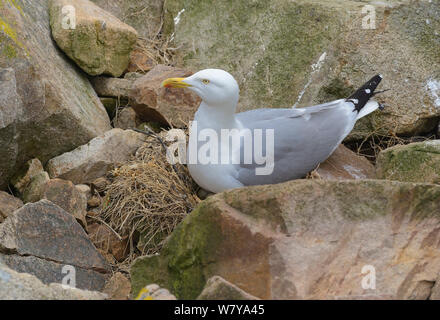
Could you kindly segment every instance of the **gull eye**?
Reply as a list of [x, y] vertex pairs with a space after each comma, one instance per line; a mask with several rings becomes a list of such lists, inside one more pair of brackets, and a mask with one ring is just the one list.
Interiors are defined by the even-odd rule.
[[207, 79], [203, 79], [202, 82], [203, 84], [208, 85], [210, 82], [211, 81]]

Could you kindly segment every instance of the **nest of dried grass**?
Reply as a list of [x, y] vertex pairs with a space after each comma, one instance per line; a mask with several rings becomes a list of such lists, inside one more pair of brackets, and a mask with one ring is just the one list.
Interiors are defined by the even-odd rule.
[[137, 152], [132, 160], [110, 172], [109, 177], [112, 182], [107, 188], [101, 209], [100, 216], [112, 229], [122, 237], [128, 236], [130, 249], [129, 261], [138, 255], [153, 254], [158, 253], [162, 247], [165, 240], [188, 213], [192, 211], [200, 201], [196, 194], [197, 187], [191, 178], [186, 167], [180, 164], [171, 165], [166, 158], [165, 142], [159, 137], [164, 135], [157, 135], [149, 131], [146, 142]]

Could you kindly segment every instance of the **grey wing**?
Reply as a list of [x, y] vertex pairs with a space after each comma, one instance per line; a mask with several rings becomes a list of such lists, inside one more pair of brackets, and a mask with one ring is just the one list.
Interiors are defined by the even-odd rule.
[[[343, 100], [337, 100], [332, 102], [307, 108], [295, 109], [259, 109], [237, 114], [237, 119], [241, 121], [244, 126], [252, 130], [259, 129], [265, 130], [274, 129], [274, 138], [273, 151], [274, 161], [273, 172], [268, 175], [256, 175], [256, 168], [262, 168], [266, 164], [258, 165], [253, 157], [252, 164], [243, 164], [237, 165], [237, 179], [245, 185], [250, 185], [276, 183], [303, 177], [328, 157], [351, 130], [354, 124], [356, 114], [351, 111], [352, 104]], [[270, 144], [263, 140], [263, 155], [271, 154]], [[243, 143], [241, 149], [241, 160], [244, 155]], [[265, 149], [266, 145], [270, 147]]]

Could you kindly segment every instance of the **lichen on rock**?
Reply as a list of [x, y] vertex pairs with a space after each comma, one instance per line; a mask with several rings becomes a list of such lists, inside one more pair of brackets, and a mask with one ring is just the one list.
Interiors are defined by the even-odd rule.
[[[423, 281], [435, 281], [440, 261], [440, 256], [432, 251], [436, 244], [432, 237], [440, 223], [438, 204], [440, 200], [440, 187], [432, 184], [418, 184], [376, 180], [346, 181], [298, 180], [276, 185], [259, 186], [227, 191], [208, 198], [197, 207], [178, 227], [167, 242], [159, 255], [138, 258], [131, 267], [132, 288], [134, 293], [148, 283], [155, 283], [168, 289], [181, 299], [193, 299], [197, 297], [210, 277], [217, 275], [252, 295], [264, 299], [325, 299], [339, 297], [361, 297], [366, 294], [358, 282], [363, 265], [374, 265], [377, 273], [381, 275], [376, 288], [377, 295], [397, 299], [414, 298], [427, 299], [429, 291], [417, 291]], [[426, 263], [422, 271], [416, 267], [420, 263]]]
[[403, 181], [410, 182], [420, 182], [440, 184], [440, 140], [429, 141], [413, 143], [406, 145], [399, 145], [386, 149], [379, 153], [377, 160], [377, 176], [382, 179]]
[[[95, 76], [95, 75], [106, 74], [118, 77], [125, 71], [128, 65], [131, 52], [136, 42], [137, 36], [137, 31], [130, 26], [124, 23], [109, 13], [87, 0], [50, 0], [49, 5], [52, 34], [59, 47], [80, 67], [89, 74]], [[66, 19], [66, 14], [62, 9], [68, 7], [74, 7], [75, 25], [67, 27], [63, 25]]]
[[[239, 82], [241, 93], [239, 111], [265, 107], [304, 107], [347, 96], [375, 74], [381, 73], [384, 77], [381, 89], [392, 89], [376, 98], [387, 105], [384, 112], [377, 112], [359, 121], [348, 140], [357, 140], [369, 137], [373, 134], [390, 135], [394, 134], [403, 135], [424, 134], [433, 130], [439, 122], [440, 111], [426, 86], [429, 79], [439, 80], [440, 74], [431, 66], [440, 64], [439, 47], [440, 8], [437, 1], [389, 1], [385, 2], [369, 1], [362, 2], [333, 0], [302, 1], [269, 1], [257, 0], [250, 3], [238, 1], [224, 1], [166, 0], [164, 6], [165, 17], [164, 32], [173, 38], [180, 51], [180, 57], [185, 66], [196, 69], [215, 67], [224, 69], [232, 73]], [[365, 16], [363, 9], [366, 4], [374, 7], [376, 20], [372, 29], [362, 27]]]

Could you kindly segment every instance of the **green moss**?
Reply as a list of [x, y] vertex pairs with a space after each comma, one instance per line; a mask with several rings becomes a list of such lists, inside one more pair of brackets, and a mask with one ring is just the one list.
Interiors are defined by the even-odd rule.
[[7, 3], [13, 6], [23, 15], [23, 10], [19, 4], [18, 6], [17, 0], [0, 0], [0, 8], [4, 6]]
[[233, 208], [253, 218], [257, 221], [264, 221], [266, 225], [271, 226], [275, 230], [282, 230], [283, 232], [287, 232], [286, 222], [283, 217], [281, 208], [282, 204], [279, 200], [281, 195], [268, 193], [265, 197], [259, 197], [258, 195], [259, 191], [250, 188], [245, 194], [233, 191], [223, 193], [224, 201], [228, 203]]
[[12, 59], [17, 57], [17, 53], [14, 47], [13, 46], [8, 44], [8, 45], [5, 46], [3, 50], [3, 53], [7, 58]]
[[[372, 180], [363, 182], [360, 191], [359, 186], [356, 182], [350, 182], [346, 184], [341, 184], [337, 185], [334, 191], [338, 199], [341, 211], [340, 212], [346, 219], [353, 220], [369, 220], [387, 214], [388, 195], [387, 186], [380, 182]], [[351, 183], [353, 191], [348, 195], [347, 193], [350, 188]]]
[[50, 8], [50, 23], [53, 36], [59, 47], [82, 69], [90, 75], [94, 76], [104, 74], [119, 77], [127, 67], [129, 62], [131, 52], [137, 39], [137, 34], [134, 29], [124, 29], [109, 27], [104, 28], [103, 23], [100, 19], [89, 21], [83, 19], [78, 22], [75, 30], [64, 30], [61, 25], [61, 7], [57, 4], [53, 4]]
[[168, 265], [171, 281], [172, 291], [177, 297], [185, 299], [195, 299], [201, 292], [207, 280], [205, 273], [205, 269], [211, 262], [212, 252], [216, 252], [216, 248], [222, 241], [221, 232], [215, 222], [215, 216], [218, 209], [214, 208], [209, 199], [200, 205], [191, 214], [179, 227], [173, 235], [169, 243], [163, 253], [169, 256]]
[[136, 297], [141, 289], [147, 285], [155, 283], [165, 288], [169, 288], [168, 275], [163, 265], [163, 261], [161, 256], [148, 256], [146, 257], [141, 257], [135, 260], [132, 265], [130, 269], [131, 283], [132, 289], [131, 294], [133, 299]]
[[402, 6], [400, 10], [392, 11], [390, 18], [393, 28], [404, 36], [409, 38], [415, 45], [414, 46], [418, 51], [421, 54], [440, 63], [440, 37], [438, 33], [440, 29], [440, 7], [437, 1], [418, 1], [408, 6]]
[[[15, 48], [19, 48], [22, 52], [23, 55], [29, 56], [29, 52], [24, 45], [19, 39], [17, 31], [14, 26], [16, 23], [14, 20], [13, 23], [8, 23], [8, 21], [4, 19], [0, 15], [0, 44], [3, 44], [3, 54], [10, 59], [17, 57], [18, 54]], [[12, 4], [22, 13], [21, 7], [17, 7], [15, 1], [8, 0], [7, 2]], [[9, 44], [4, 44], [3, 43], [12, 42]], [[4, 5], [3, 1], [1, 4]], [[8, 16], [6, 14], [6, 19]]]
[[[254, 1], [250, 2], [229, 0], [224, 1], [169, 0], [165, 2], [166, 21], [165, 32], [174, 32], [176, 41], [186, 49], [183, 54], [184, 63], [195, 70], [210, 67], [222, 68], [232, 73], [238, 81], [241, 89], [240, 110], [269, 106], [278, 107], [291, 107], [306, 83], [312, 66], [321, 55], [328, 50], [331, 40], [336, 38], [340, 27], [336, 10], [321, 3], [310, 3], [278, 1]], [[181, 14], [179, 24], [174, 28], [173, 20], [184, 7], [185, 11]]]
[[355, 90], [353, 86], [347, 86], [340, 78], [336, 78], [331, 80], [329, 84], [321, 88], [318, 94], [318, 99], [319, 103], [322, 103], [335, 100], [349, 97]]
[[30, 182], [29, 184], [25, 189], [22, 196], [22, 199], [24, 203], [36, 202], [40, 200], [41, 198], [42, 190], [44, 185], [49, 181], [49, 177], [47, 173], [48, 172], [43, 171], [39, 173], [38, 173], [33, 177], [32, 177]]
[[415, 189], [413, 198], [417, 200], [413, 204], [413, 211], [412, 218], [415, 219], [439, 218], [440, 216], [439, 203], [440, 205], [440, 191], [438, 187], [431, 186], [431, 187], [421, 185], [414, 188]]
[[200, 204], [175, 230], [162, 251], [160, 256], [146, 258], [137, 260], [131, 268], [131, 273], [133, 292], [133, 296], [144, 286], [148, 284], [155, 283], [168, 289], [180, 299], [195, 299], [201, 292], [207, 280], [205, 274], [205, 270], [210, 262], [210, 252], [216, 248], [221, 242], [221, 238], [220, 231], [212, 218], [215, 211], [211, 206], [210, 201], [205, 201]]
[[415, 143], [404, 146], [399, 146], [388, 149], [380, 153], [377, 161], [379, 176], [380, 178], [385, 179], [413, 182], [440, 183], [440, 151], [439, 144], [436, 145], [430, 142], [423, 142], [421, 143]]
[[[228, 258], [228, 254], [235, 256], [244, 249], [243, 244], [228, 242], [228, 235], [224, 228], [228, 215], [222, 215], [223, 211], [232, 208], [251, 218], [260, 219], [271, 215], [275, 220], [281, 215], [288, 226], [284, 231], [296, 236], [309, 231], [313, 233], [317, 225], [322, 226], [334, 219], [351, 223], [377, 219], [386, 215], [400, 215], [414, 220], [418, 220], [435, 217], [440, 218], [438, 207], [440, 199], [440, 187], [428, 184], [417, 184], [378, 180], [348, 181], [298, 180], [282, 184], [269, 186], [259, 186], [230, 191], [210, 197], [199, 205], [174, 232], [159, 256], [138, 259], [131, 269], [134, 295], [146, 284], [155, 283], [168, 289], [180, 299], [194, 299], [200, 294], [208, 278], [215, 274], [220, 274], [226, 266], [218, 260]], [[274, 228], [274, 234], [280, 232], [280, 228]], [[249, 226], [252, 231], [258, 234], [253, 227]], [[257, 257], [260, 252], [252, 252]], [[246, 258], [252, 259], [253, 255]]]

